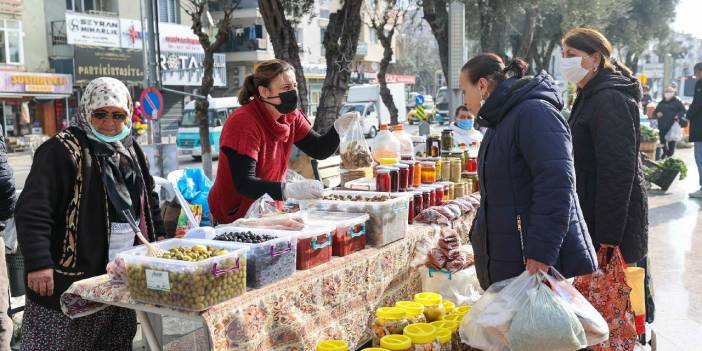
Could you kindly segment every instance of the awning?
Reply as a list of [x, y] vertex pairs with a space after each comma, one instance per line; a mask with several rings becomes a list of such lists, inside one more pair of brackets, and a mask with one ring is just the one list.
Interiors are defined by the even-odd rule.
[[0, 99], [20, 99], [31, 98], [52, 100], [53, 99], [60, 99], [67, 98], [71, 96], [71, 94], [42, 93], [29, 93], [31, 92], [20, 93], [0, 92]]

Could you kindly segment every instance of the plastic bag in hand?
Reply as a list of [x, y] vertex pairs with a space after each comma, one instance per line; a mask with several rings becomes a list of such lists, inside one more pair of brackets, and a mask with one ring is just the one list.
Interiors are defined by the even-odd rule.
[[544, 350], [555, 351], [569, 351], [578, 350], [587, 346], [585, 333], [579, 319], [565, 301], [555, 295], [546, 284], [541, 283], [541, 279], [545, 274], [540, 272], [531, 277], [537, 281], [536, 287], [526, 290], [527, 297], [526, 304], [514, 314], [507, 336], [513, 351], [540, 351]]
[[189, 204], [194, 205], [200, 205], [202, 208], [202, 219], [199, 225], [208, 226], [212, 224], [208, 201], [208, 195], [213, 184], [211, 180], [206, 176], [201, 168], [187, 168], [183, 170], [183, 175], [177, 182], [178, 190]]
[[280, 211], [276, 204], [276, 201], [271, 198], [268, 194], [264, 194], [251, 205], [248, 210], [244, 218], [250, 219], [251, 218], [261, 218], [267, 216], [278, 214]]
[[[556, 294], [550, 293], [553, 299], [545, 299], [542, 295], [536, 296], [535, 292], [548, 287], [542, 282], [547, 274], [543, 273], [532, 275], [525, 271], [520, 276], [493, 284], [485, 293], [462, 322], [460, 332], [463, 342], [473, 347], [486, 351], [505, 351], [518, 350], [512, 347], [532, 347], [532, 344], [511, 345], [510, 340], [514, 340], [518, 337], [524, 338], [523, 332], [531, 327], [531, 334], [526, 338], [535, 338], [538, 333], [540, 346], [537, 350], [561, 350], [560, 344], [568, 350], [577, 350], [587, 346], [587, 342], [583, 328], [573, 309]], [[558, 320], [558, 324], [535, 322], [531, 319], [532, 327], [520, 325], [513, 331], [516, 315], [526, 309], [528, 305], [537, 301], [550, 304], [548, 308], [538, 307], [538, 303], [529, 313], [544, 313], [536, 319]], [[519, 324], [531, 316], [520, 315]], [[565, 314], [564, 310], [571, 311]], [[554, 301], [561, 302], [556, 305]]]
[[365, 138], [362, 127], [360, 123], [360, 118], [356, 118], [350, 126], [340, 138], [340, 145], [341, 169], [355, 169], [364, 168], [372, 166], [372, 158], [370, 150]]
[[470, 267], [453, 273], [446, 270], [435, 270], [425, 267], [419, 269], [422, 285], [422, 291], [438, 293], [445, 299], [452, 301], [457, 305], [462, 305], [466, 304], [471, 305], [480, 299], [482, 293], [475, 269], [475, 265]]

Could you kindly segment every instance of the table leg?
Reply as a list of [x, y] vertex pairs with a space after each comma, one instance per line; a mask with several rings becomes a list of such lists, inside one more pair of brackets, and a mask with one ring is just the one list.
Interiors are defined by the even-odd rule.
[[136, 311], [137, 317], [141, 325], [141, 327], [146, 338], [147, 343], [151, 351], [162, 350], [162, 348], [155, 334], [150, 321], [145, 311]]

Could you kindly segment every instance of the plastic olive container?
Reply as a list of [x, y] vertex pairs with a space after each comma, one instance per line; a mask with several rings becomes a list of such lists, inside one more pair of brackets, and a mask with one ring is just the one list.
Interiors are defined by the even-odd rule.
[[237, 227], [220, 227], [215, 230], [216, 236], [228, 232], [250, 232], [254, 234], [263, 234], [277, 237], [275, 239], [255, 244], [247, 243], [233, 242], [248, 248], [247, 257], [247, 286], [253, 289], [257, 289], [268, 285], [289, 277], [294, 274], [296, 270], [297, 250], [297, 238], [290, 234], [292, 232], [279, 230]]
[[430, 323], [433, 326], [437, 328], [443, 328], [447, 329], [451, 332], [452, 336], [452, 350], [457, 351], [461, 349], [461, 340], [459, 334], [459, 323], [455, 321], [443, 320], [442, 321], [438, 321]]
[[426, 318], [424, 315], [424, 306], [419, 303], [411, 301], [398, 301], [394, 306], [402, 309], [406, 311], [406, 316], [410, 324], [421, 323], [427, 323]]
[[462, 306], [458, 306], [449, 314], [460, 314], [465, 316], [467, 314], [471, 311], [472, 307], [473, 306], [467, 305], [460, 305]]
[[425, 306], [424, 314], [426, 318], [429, 323], [435, 321], [444, 319], [445, 315], [445, 310], [442, 301], [443, 299], [441, 295], [435, 293], [425, 292], [415, 294], [414, 301], [420, 303]]
[[456, 306], [455, 305], [452, 301], [444, 299], [442, 302], [445, 311], [445, 315], [451, 315]]
[[333, 256], [342, 257], [364, 249], [366, 245], [366, 238], [367, 228], [366, 224], [371, 217], [367, 214], [362, 214], [342, 212], [318, 211], [307, 211], [306, 223], [317, 225], [331, 225], [336, 228], [333, 234], [332, 251]]
[[382, 338], [388, 335], [402, 335], [404, 328], [409, 325], [406, 315], [406, 313], [404, 309], [396, 307], [382, 307], [377, 309], [375, 313], [376, 317], [373, 323], [372, 329], [373, 333], [373, 345], [375, 346], [379, 345]]
[[449, 329], [436, 327], [436, 338], [440, 345], [440, 351], [453, 351], [452, 338], [452, 334]]
[[315, 351], [349, 351], [349, 346], [347, 342], [343, 340], [326, 340], [328, 341], [323, 341], [318, 344]]
[[409, 351], [413, 350], [413, 345], [412, 340], [410, 337], [403, 335], [389, 335], [384, 337], [380, 341], [380, 345], [381, 347], [390, 351]]
[[418, 323], [407, 326], [404, 330], [403, 334], [411, 339], [413, 346], [417, 349], [425, 351], [438, 351], [442, 349], [437, 339], [437, 328], [427, 323]]
[[464, 317], [464, 315], [458, 314], [453, 314], [445, 316], [443, 320], [448, 321], [454, 321], [458, 323], [460, 323], [463, 321]]
[[147, 256], [148, 249], [144, 244], [117, 255], [123, 258], [126, 266], [128, 287], [131, 297], [136, 301], [190, 311], [202, 311], [212, 306], [240, 295], [246, 291], [247, 249], [239, 244], [216, 241], [193, 239], [170, 239], [154, 243], [159, 248], [165, 250], [178, 247], [191, 247], [199, 245], [226, 250], [225, 254], [198, 261], [184, 261]]

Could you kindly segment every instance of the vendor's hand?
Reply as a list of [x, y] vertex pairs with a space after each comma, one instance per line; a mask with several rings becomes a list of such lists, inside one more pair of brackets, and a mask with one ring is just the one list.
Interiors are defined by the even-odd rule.
[[53, 295], [54, 286], [53, 273], [53, 268], [48, 268], [28, 273], [27, 280], [27, 284], [30, 289], [41, 296], [49, 296]]
[[346, 133], [353, 124], [360, 120], [360, 114], [357, 112], [347, 112], [337, 119], [334, 123], [334, 127], [339, 135], [345, 135]]
[[284, 198], [287, 199], [308, 200], [322, 198], [323, 185], [320, 181], [307, 179], [306, 180], [297, 182], [286, 183], [284, 189]]
[[545, 264], [535, 260], [531, 259], [527, 259], [526, 265], [526, 269], [531, 275], [535, 274], [540, 270], [546, 273], [549, 271], [549, 266]]

